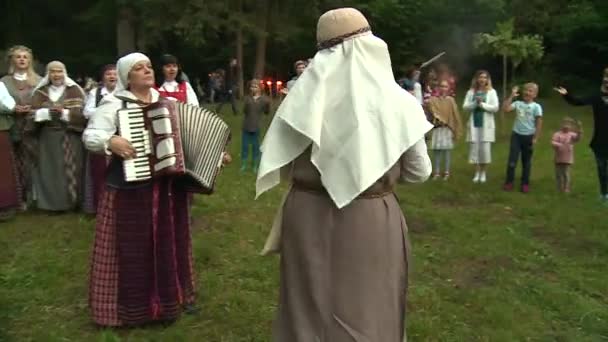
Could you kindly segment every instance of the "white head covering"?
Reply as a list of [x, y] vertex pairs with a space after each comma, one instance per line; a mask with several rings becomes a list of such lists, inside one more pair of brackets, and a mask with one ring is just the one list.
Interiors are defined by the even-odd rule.
[[63, 69], [64, 73], [64, 86], [69, 87], [76, 86], [85, 97], [85, 93], [81, 87], [73, 80], [68, 76], [67, 70], [65, 66], [62, 62], [58, 61], [53, 61], [48, 63], [46, 69], [46, 73], [45, 75], [34, 89], [34, 92], [39, 89], [51, 83], [49, 76], [51, 69], [59, 69], [57, 68]]
[[128, 77], [129, 73], [134, 66], [138, 63], [142, 61], [151, 61], [148, 57], [142, 53], [136, 52], [127, 55], [119, 59], [116, 64], [118, 79], [117, 85], [115, 91], [118, 92], [127, 89], [128, 85]]
[[[280, 168], [294, 160], [312, 144], [311, 161], [319, 171], [323, 185], [338, 208], [344, 207], [374, 183], [395, 164], [403, 153], [421, 139], [432, 127], [415, 97], [405, 91], [395, 82], [387, 45], [384, 41], [372, 35], [366, 20], [360, 12], [354, 9], [339, 9], [324, 14], [319, 21], [317, 36], [320, 50], [278, 109], [262, 144], [262, 157], [256, 184], [256, 197], [278, 184], [280, 180]], [[327, 48], [333, 42], [338, 44]]]

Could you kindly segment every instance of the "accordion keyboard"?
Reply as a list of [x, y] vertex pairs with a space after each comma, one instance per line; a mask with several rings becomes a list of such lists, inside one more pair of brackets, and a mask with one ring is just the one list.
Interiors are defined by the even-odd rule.
[[151, 152], [149, 131], [145, 129], [144, 116], [143, 110], [139, 108], [122, 110], [119, 116], [120, 135], [130, 142], [136, 152], [135, 158], [123, 162], [125, 177], [125, 181], [142, 181], [152, 178], [152, 171], [150, 167], [149, 155]]

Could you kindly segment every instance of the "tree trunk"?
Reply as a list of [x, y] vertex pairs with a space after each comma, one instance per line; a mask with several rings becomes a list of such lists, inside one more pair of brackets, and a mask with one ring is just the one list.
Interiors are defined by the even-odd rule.
[[260, 79], [264, 77], [265, 66], [266, 58], [266, 51], [268, 35], [267, 29], [268, 25], [268, 15], [270, 0], [260, 0], [258, 4], [260, 23], [258, 27], [259, 30], [257, 35], [256, 50], [256, 58], [255, 69], [254, 73], [255, 77]]
[[[508, 68], [508, 62], [507, 55], [503, 53], [503, 73], [502, 78], [503, 92], [502, 97], [506, 99], [507, 93], [507, 88], [508, 74], [507, 76]], [[501, 131], [504, 135], [505, 126], [506, 128], [507, 126], [505, 122], [505, 115], [503, 110], [501, 108], [500, 113], [500, 117]]]
[[117, 52], [119, 57], [135, 51], [136, 51], [136, 40], [135, 17], [132, 8], [124, 6], [118, 9], [117, 32]]

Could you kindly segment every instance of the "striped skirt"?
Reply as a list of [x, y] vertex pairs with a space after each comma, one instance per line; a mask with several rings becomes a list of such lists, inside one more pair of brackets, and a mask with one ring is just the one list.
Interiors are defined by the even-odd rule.
[[453, 132], [446, 126], [442, 127], [437, 127], [432, 130], [431, 137], [432, 140], [430, 149], [437, 150], [448, 150], [454, 148], [453, 136]]
[[194, 302], [194, 281], [187, 193], [176, 188], [170, 179], [165, 178], [142, 188], [123, 190], [108, 188], [103, 192], [97, 214], [96, 232], [91, 265], [89, 291], [89, 302], [94, 322], [101, 326], [133, 326], [158, 321], [172, 321], [178, 318], [182, 310], [182, 305]]
[[5, 131], [0, 131], [0, 159], [2, 166], [0, 169], [0, 219], [10, 217], [21, 202], [21, 189], [17, 171], [17, 164], [15, 160], [13, 148], [9, 133]]

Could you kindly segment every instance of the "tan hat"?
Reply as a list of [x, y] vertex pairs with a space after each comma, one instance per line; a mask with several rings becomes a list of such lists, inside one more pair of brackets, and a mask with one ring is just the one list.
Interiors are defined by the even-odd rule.
[[359, 36], [370, 33], [371, 29], [367, 20], [359, 10], [352, 8], [338, 8], [340, 9], [331, 10], [323, 14], [318, 21], [317, 30], [317, 39], [318, 49], [321, 50], [340, 44], [346, 40]]

